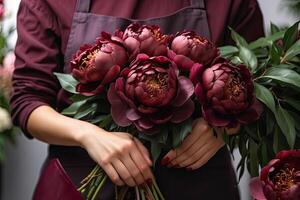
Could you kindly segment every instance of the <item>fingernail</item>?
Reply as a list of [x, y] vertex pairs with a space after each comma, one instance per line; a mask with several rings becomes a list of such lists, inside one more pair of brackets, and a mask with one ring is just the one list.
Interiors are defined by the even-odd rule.
[[145, 189], [146, 189], [146, 185], [147, 184], [143, 183], [139, 185], [140, 188]]
[[148, 179], [146, 182], [147, 182], [148, 186], [152, 186], [153, 184], [153, 180], [152, 179]]
[[170, 158], [168, 157], [166, 157], [161, 160], [161, 165], [163, 165], [163, 166], [167, 164], [170, 160]]
[[194, 169], [190, 167], [187, 167], [186, 170], [188, 171], [192, 171]]

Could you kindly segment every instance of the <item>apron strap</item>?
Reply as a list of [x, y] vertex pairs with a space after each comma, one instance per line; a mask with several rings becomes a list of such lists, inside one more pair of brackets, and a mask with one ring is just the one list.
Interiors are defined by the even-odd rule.
[[205, 9], [205, 0], [191, 0], [191, 6], [198, 8]]
[[88, 12], [90, 12], [91, 0], [77, 0], [76, 7], [76, 12], [90, 13]]

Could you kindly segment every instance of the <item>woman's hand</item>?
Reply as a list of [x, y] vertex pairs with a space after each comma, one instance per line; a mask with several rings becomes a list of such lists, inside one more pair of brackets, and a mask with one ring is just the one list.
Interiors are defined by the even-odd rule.
[[151, 182], [154, 178], [152, 173], [150, 167], [152, 163], [149, 157], [148, 151], [138, 139], [132, 137], [130, 134], [122, 132], [107, 132], [95, 126], [93, 128], [89, 128], [89, 133], [84, 136], [82, 140], [83, 147], [87, 150], [89, 154], [102, 168], [107, 174], [114, 183], [118, 185], [124, 185], [124, 183], [130, 186], [140, 185], [146, 182]]
[[211, 158], [215, 155], [215, 154], [224, 144], [223, 140], [219, 132], [215, 137], [213, 130], [205, 120], [202, 118], [194, 121], [192, 132], [188, 135], [180, 146], [176, 149], [169, 151], [163, 159], [161, 163], [168, 166], [166, 167], [172, 167], [181, 168], [185, 167], [188, 170], [194, 170], [199, 168], [205, 164]]

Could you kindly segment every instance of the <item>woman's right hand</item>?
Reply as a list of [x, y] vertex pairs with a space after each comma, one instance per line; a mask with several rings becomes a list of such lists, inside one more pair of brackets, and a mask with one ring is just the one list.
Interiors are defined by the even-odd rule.
[[86, 133], [82, 135], [81, 142], [81, 146], [86, 149], [89, 154], [102, 168], [107, 174], [114, 183], [118, 185], [122, 185], [126, 184], [130, 186], [134, 186], [142, 184], [146, 182], [148, 183], [152, 181], [154, 177], [151, 171], [150, 167], [152, 163], [149, 157], [149, 154], [147, 150], [144, 146], [137, 138], [133, 138], [130, 134], [123, 132], [108, 132], [95, 126], [91, 124], [84, 124], [89, 126], [85, 128]]

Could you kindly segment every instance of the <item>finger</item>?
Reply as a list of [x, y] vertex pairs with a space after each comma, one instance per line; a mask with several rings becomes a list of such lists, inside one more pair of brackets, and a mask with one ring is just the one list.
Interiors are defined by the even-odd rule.
[[[189, 159], [185, 160], [182, 164], [185, 168], [186, 167], [190, 168], [194, 163], [199, 162], [201, 162], [198, 160], [200, 160], [207, 155], [206, 157], [209, 156], [209, 159], [213, 157], [218, 150], [223, 146], [224, 146], [224, 142], [221, 140], [216, 140], [216, 142], [206, 145], [202, 148], [194, 155]], [[203, 162], [201, 166], [205, 164], [207, 161], [204, 164]], [[200, 167], [199, 165], [198, 169]]]
[[207, 133], [209, 134], [203, 134], [203, 137], [199, 137], [186, 151], [182, 153], [178, 153], [177, 157], [170, 162], [167, 167], [172, 167], [174, 166], [183, 167], [182, 162], [183, 162], [188, 159], [192, 157], [199, 149], [207, 143], [207, 141], [214, 140], [215, 138], [212, 133]]
[[189, 158], [182, 162], [181, 165], [183, 167], [187, 167], [192, 165], [199, 160], [208, 152], [213, 148], [212, 145], [206, 144], [206, 145], [202, 147], [193, 155]]
[[134, 142], [135, 142], [139, 150], [144, 158], [151, 167], [152, 165], [152, 161], [151, 161], [149, 153], [146, 147], [136, 138], [134, 138]]
[[136, 184], [133, 178], [126, 167], [120, 160], [116, 159], [112, 162], [112, 164], [113, 166], [119, 175], [126, 184], [132, 187], [136, 185]]
[[187, 167], [187, 171], [188, 169], [189, 171], [197, 169], [201, 167], [205, 164], [211, 159], [209, 158], [212, 158], [221, 147], [221, 145], [217, 147], [220, 147], [218, 148], [213, 148], [211, 149], [207, 152], [197, 161], [191, 165]]
[[[200, 159], [208, 152], [212, 149], [217, 149], [217, 150], [221, 148], [224, 144], [224, 143], [220, 137], [216, 138], [213, 135], [213, 138], [207, 143], [197, 150], [197, 152], [195, 153], [187, 159], [181, 163], [180, 162], [180, 166], [185, 167], [191, 165]], [[212, 154], [211, 157], [213, 156]]]
[[121, 179], [119, 175], [112, 165], [111, 164], [107, 164], [105, 165], [100, 166], [102, 167], [102, 168], [106, 173], [109, 177], [113, 183], [119, 186], [125, 185], [124, 184], [124, 183]]
[[162, 163], [167, 163], [167, 161], [171, 161], [177, 156], [183, 153], [200, 137], [202, 137], [204, 136], [203, 132], [207, 132], [211, 130], [211, 128], [206, 121], [202, 118], [195, 123], [195, 124], [193, 129], [191, 133], [185, 138], [183, 142], [177, 150], [177, 155], [176, 154], [174, 150], [173, 151], [169, 151], [163, 159]]
[[149, 181], [150, 179], [154, 180], [154, 177], [151, 171], [151, 169], [147, 162], [144, 158], [139, 151], [139, 150], [135, 151], [132, 151], [130, 154], [131, 157], [136, 165], [139, 169], [142, 174], [143, 177], [145, 181]]
[[130, 155], [125, 155], [127, 156], [123, 156], [122, 159], [121, 158], [123, 164], [124, 164], [131, 175], [131, 178], [132, 176], [134, 180], [136, 185], [139, 185], [145, 182], [144, 178], [141, 173], [141, 172], [137, 166], [132, 159]]

